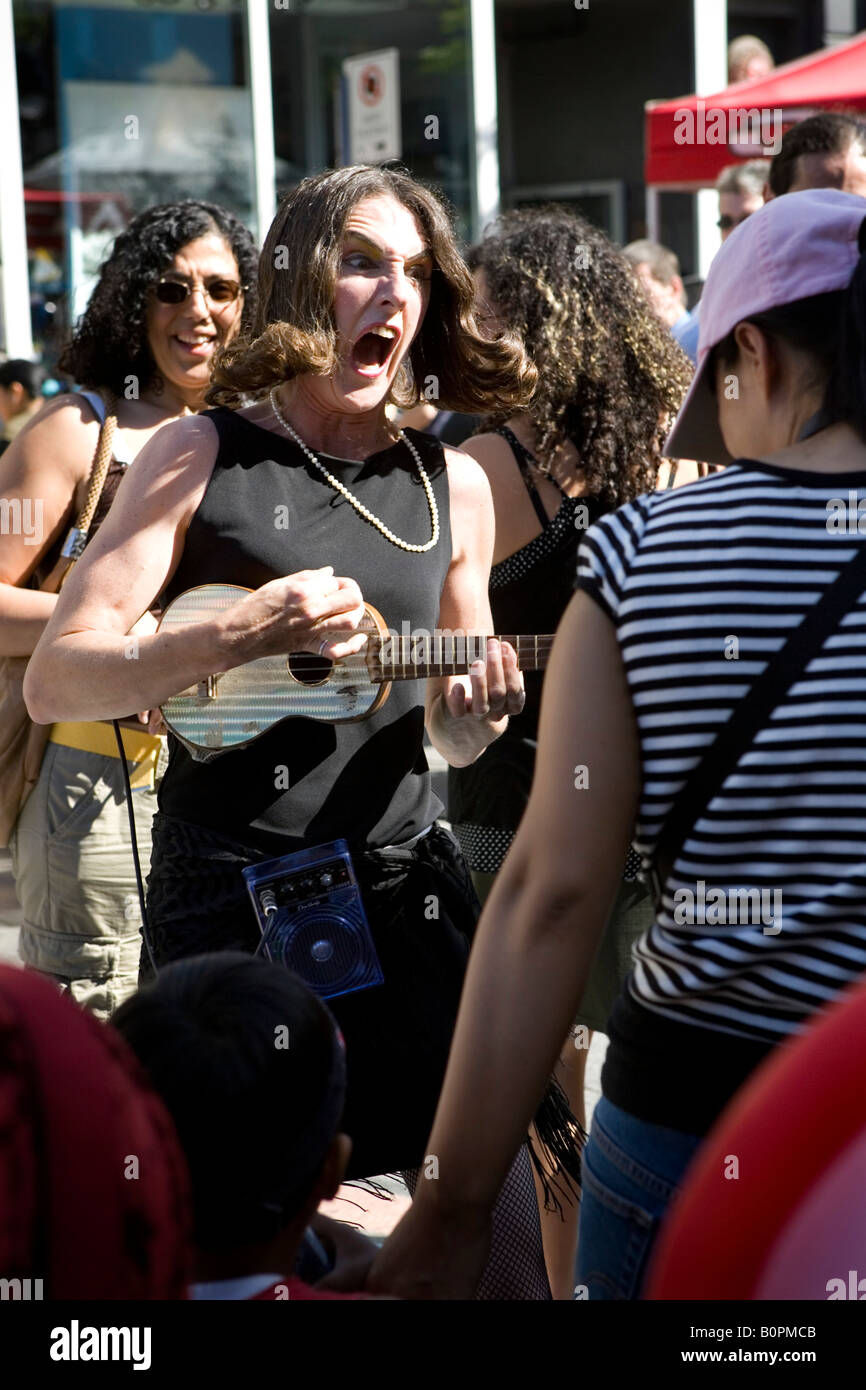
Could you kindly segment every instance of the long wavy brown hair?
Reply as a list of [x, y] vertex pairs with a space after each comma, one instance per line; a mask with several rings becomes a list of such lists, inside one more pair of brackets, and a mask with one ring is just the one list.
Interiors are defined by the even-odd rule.
[[[576, 446], [588, 493], [616, 506], [656, 486], [663, 441], [691, 380], [692, 366], [652, 311], [630, 265], [600, 230], [560, 205], [504, 213], [491, 232], [467, 257], [472, 268], [483, 270], [496, 313], [510, 329], [518, 332], [538, 373], [538, 386], [526, 413], [534, 431], [537, 457], [548, 465], [568, 439]], [[483, 428], [504, 424], [509, 413], [499, 408]]]
[[343, 232], [349, 212], [362, 200], [387, 194], [413, 213], [432, 253], [434, 263], [429, 304], [424, 319], [392, 387], [391, 399], [406, 407], [431, 392], [430, 377], [434, 378], [437, 405], [462, 412], [486, 414], [496, 409], [510, 415], [526, 406], [537, 376], [517, 337], [508, 333], [493, 343], [482, 335], [474, 318], [475, 286], [458, 248], [448, 212], [440, 197], [404, 172], [369, 166], [353, 166], [309, 176], [286, 196], [270, 229], [259, 262], [257, 313], [250, 333], [236, 339], [218, 355], [208, 400], [214, 404], [236, 405], [244, 395], [258, 395], [283, 382], [307, 373], [328, 375], [338, 366], [338, 348], [333, 308]]

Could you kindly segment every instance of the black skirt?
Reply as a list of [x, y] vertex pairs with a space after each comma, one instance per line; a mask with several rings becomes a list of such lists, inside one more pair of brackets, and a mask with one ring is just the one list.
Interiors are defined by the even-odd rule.
[[[348, 1080], [346, 1107], [342, 1127], [354, 1141], [348, 1176], [361, 1177], [421, 1166], [446, 1067], [471, 940], [480, 907], [455, 838], [437, 823], [412, 848], [391, 847], [352, 855], [364, 905], [384, 976], [384, 984], [327, 1001], [346, 1040]], [[240, 870], [273, 856], [159, 812], [153, 822], [153, 853], [147, 900], [151, 939], [157, 966], [200, 953], [230, 949], [254, 951], [261, 937]], [[142, 952], [142, 984], [151, 973], [148, 956]]]

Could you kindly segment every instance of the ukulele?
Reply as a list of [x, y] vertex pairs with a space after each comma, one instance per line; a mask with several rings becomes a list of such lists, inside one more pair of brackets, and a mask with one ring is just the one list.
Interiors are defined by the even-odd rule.
[[[466, 674], [474, 660], [486, 660], [486, 637], [476, 634], [390, 632], [378, 610], [367, 604], [358, 630], [369, 638], [362, 651], [337, 660], [302, 651], [258, 658], [224, 673], [211, 676], [167, 699], [160, 708], [167, 728], [186, 743], [203, 750], [217, 752], [243, 746], [286, 718], [296, 717], [334, 723], [366, 720], [384, 705], [393, 681]], [[203, 621], [232, 606], [251, 590], [231, 585], [211, 584], [193, 588], [173, 599], [161, 617], [159, 631]], [[547, 665], [554, 634], [500, 637], [514, 647], [521, 670], [541, 670]]]

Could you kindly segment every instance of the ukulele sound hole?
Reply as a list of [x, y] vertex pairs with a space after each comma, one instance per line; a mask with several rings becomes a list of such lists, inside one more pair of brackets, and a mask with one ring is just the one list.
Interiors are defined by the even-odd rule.
[[305, 652], [297, 652], [289, 655], [287, 661], [290, 674], [299, 683], [310, 686], [321, 684], [330, 677], [334, 663], [327, 658], [319, 655]]

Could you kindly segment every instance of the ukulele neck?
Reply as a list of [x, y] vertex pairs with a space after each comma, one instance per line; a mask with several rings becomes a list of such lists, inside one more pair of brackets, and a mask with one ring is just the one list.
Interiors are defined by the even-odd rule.
[[[383, 681], [393, 681], [467, 674], [475, 661], [486, 661], [486, 637], [475, 634], [406, 634], [401, 636], [392, 636], [381, 642], [377, 658], [378, 671], [374, 677]], [[553, 634], [524, 635], [496, 634], [496, 640], [509, 643], [516, 652], [519, 669], [524, 672], [545, 669], [553, 642]]]

